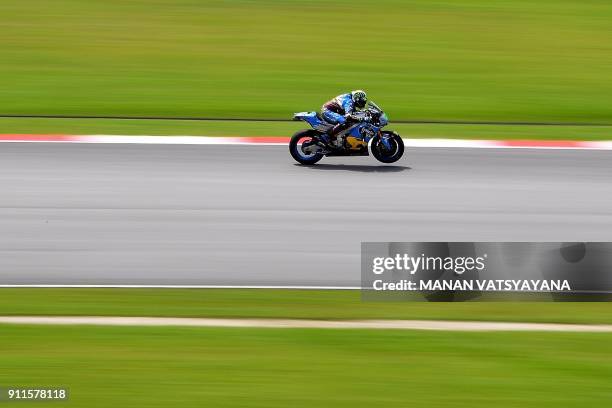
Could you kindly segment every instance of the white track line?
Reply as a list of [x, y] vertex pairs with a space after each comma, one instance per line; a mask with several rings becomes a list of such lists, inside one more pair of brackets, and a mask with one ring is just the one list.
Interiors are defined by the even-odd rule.
[[[284, 146], [288, 145], [288, 138], [262, 137], [228, 137], [179, 135], [175, 136], [131, 135], [23, 135], [0, 134], [0, 142], [13, 143], [74, 143], [97, 144], [153, 144], [176, 145], [215, 145]], [[413, 138], [405, 138], [404, 143], [407, 147], [440, 148], [477, 148], [500, 149], [541, 149], [564, 150], [612, 150], [612, 141], [569, 141], [559, 140], [555, 141], [539, 140], [485, 140], [451, 139]]]
[[227, 145], [244, 144], [244, 138], [238, 137], [225, 137], [203, 136], [150, 136], [146, 135], [140, 136], [116, 135], [89, 135], [85, 136], [77, 136], [75, 142], [82, 143], [99, 143], [122, 144], [162, 144], [213, 145]]
[[[265, 141], [256, 141], [258, 137], [227, 137], [193, 136], [130, 136], [108, 135], [89, 135], [78, 137], [71, 143], [114, 144], [149, 144], [204, 145], [281, 146], [287, 146], [288, 141], [279, 139], [279, 142], [271, 142], [267, 137]], [[601, 141], [589, 142], [578, 142], [573, 146], [537, 145], [530, 144], [522, 145], [514, 145], [512, 141], [496, 140], [443, 139], [417, 138], [405, 138], [403, 140], [406, 147], [427, 148], [460, 148], [483, 149], [539, 149], [562, 150], [612, 150], [612, 142]]]
[[612, 333], [612, 325], [598, 325], [537, 323], [454, 321], [404, 320], [373, 320], [343, 321], [287, 319], [201, 318], [149, 317], [120, 317], [86, 316], [77, 317], [69, 316], [0, 316], [0, 324], [67, 325], [131, 326], [212, 327], [253, 328], [306, 328], [329, 329], [385, 329], [408, 330], [459, 331], [476, 331], [480, 332], [495, 331], [538, 332], [585, 332]]

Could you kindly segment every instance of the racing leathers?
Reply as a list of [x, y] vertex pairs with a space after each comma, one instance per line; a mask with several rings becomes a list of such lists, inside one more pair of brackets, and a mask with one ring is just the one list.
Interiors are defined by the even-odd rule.
[[[336, 135], [344, 130], [348, 129], [351, 125], [350, 116], [358, 110], [353, 101], [351, 92], [340, 95], [325, 103], [322, 107], [321, 115], [328, 122], [335, 125], [328, 133], [332, 140], [333, 140]], [[338, 141], [340, 146], [342, 146], [341, 141]]]

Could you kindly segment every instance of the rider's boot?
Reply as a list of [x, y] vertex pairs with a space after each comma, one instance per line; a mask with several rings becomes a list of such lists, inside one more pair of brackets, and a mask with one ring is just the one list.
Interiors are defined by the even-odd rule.
[[336, 124], [328, 133], [330, 140], [328, 144], [334, 149], [344, 149], [344, 137], [337, 135], [350, 127], [350, 123], [346, 122]]
[[318, 138], [318, 140], [316, 144], [322, 149], [321, 154], [325, 154], [329, 153], [332, 148], [331, 144], [331, 140], [328, 134], [321, 134]]
[[331, 139], [328, 133], [323, 133], [325, 134], [322, 134], [318, 137], [319, 143], [320, 144], [328, 145], [331, 141]]

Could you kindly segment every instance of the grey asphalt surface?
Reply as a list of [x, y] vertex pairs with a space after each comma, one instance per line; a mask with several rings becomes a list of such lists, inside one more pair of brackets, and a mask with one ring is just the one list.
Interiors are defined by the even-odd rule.
[[405, 158], [395, 165], [381, 165], [372, 158], [326, 158], [313, 168], [295, 165], [284, 146], [108, 145], [34, 143], [2, 143], [0, 151], [0, 284], [121, 284], [322, 285], [359, 286], [360, 242], [365, 241], [612, 241], [612, 151], [407, 148]]

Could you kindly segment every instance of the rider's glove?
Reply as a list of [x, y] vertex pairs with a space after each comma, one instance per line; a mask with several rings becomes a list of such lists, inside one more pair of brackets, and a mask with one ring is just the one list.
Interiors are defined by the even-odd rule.
[[354, 121], [363, 121], [365, 118], [363, 114], [355, 113], [351, 113], [347, 115], [347, 119], [348, 118]]

